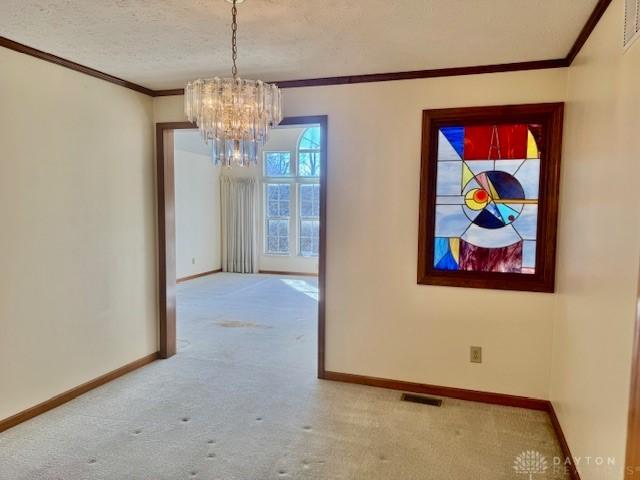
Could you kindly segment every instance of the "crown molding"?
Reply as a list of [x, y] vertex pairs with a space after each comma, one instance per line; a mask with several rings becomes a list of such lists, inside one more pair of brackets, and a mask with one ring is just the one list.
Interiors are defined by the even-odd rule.
[[77, 63], [63, 58], [28, 46], [0, 36], [0, 47], [4, 47], [11, 50], [38, 58], [70, 69], [129, 89], [151, 96], [155, 96], [153, 90], [106, 73]]
[[568, 64], [571, 65], [597, 25], [599, 21], [613, 0], [599, 0], [594, 9], [581, 31], [568, 54], [565, 58]]
[[[394, 72], [318, 78], [269, 82], [275, 84], [281, 89], [290, 88], [353, 84], [431, 78], [481, 74], [540, 69], [561, 68], [568, 66], [565, 59], [547, 60], [500, 64], [434, 69], [414, 71]], [[156, 90], [153, 97], [179, 95], [183, 95], [184, 89]]]
[[[599, 0], [594, 9], [565, 58], [510, 63], [409, 71], [304, 79], [279, 81], [273, 82], [281, 88], [291, 88], [317, 86], [338, 85], [429, 78], [508, 72], [539, 69], [565, 68], [571, 65], [613, 0]], [[28, 46], [0, 36], [0, 46], [44, 60], [121, 86], [154, 97], [182, 95], [184, 90], [180, 89], [154, 90], [57, 56]]]

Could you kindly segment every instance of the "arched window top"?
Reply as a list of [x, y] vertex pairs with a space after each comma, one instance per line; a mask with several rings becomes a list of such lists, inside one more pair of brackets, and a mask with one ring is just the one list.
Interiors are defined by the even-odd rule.
[[310, 127], [305, 130], [302, 135], [299, 142], [299, 150], [320, 150], [320, 127], [314, 126], [315, 127]]
[[298, 145], [298, 175], [305, 177], [319, 177], [320, 173], [320, 165], [321, 131], [319, 126], [314, 126], [306, 129], [301, 136]]

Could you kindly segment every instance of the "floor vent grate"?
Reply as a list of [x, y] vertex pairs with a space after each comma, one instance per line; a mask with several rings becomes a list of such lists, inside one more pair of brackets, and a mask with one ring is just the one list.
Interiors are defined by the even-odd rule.
[[428, 405], [439, 407], [442, 405], [442, 400], [437, 398], [406, 393], [403, 393], [400, 400], [414, 403], [418, 403]]

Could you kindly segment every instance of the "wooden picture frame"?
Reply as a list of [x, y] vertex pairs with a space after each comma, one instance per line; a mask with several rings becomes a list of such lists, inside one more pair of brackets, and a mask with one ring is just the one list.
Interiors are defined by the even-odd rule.
[[[543, 292], [554, 292], [558, 204], [564, 103], [538, 104], [423, 110], [417, 280], [418, 284]], [[520, 171], [521, 166], [527, 163], [527, 169]], [[523, 134], [527, 143], [522, 147]], [[511, 193], [501, 198], [502, 192]]]

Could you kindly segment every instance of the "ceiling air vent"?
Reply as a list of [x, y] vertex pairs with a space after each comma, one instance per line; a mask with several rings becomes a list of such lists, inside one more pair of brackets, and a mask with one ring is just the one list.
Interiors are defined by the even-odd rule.
[[625, 49], [629, 48], [632, 43], [640, 37], [640, 0], [625, 0], [625, 14], [624, 37], [624, 47]]

